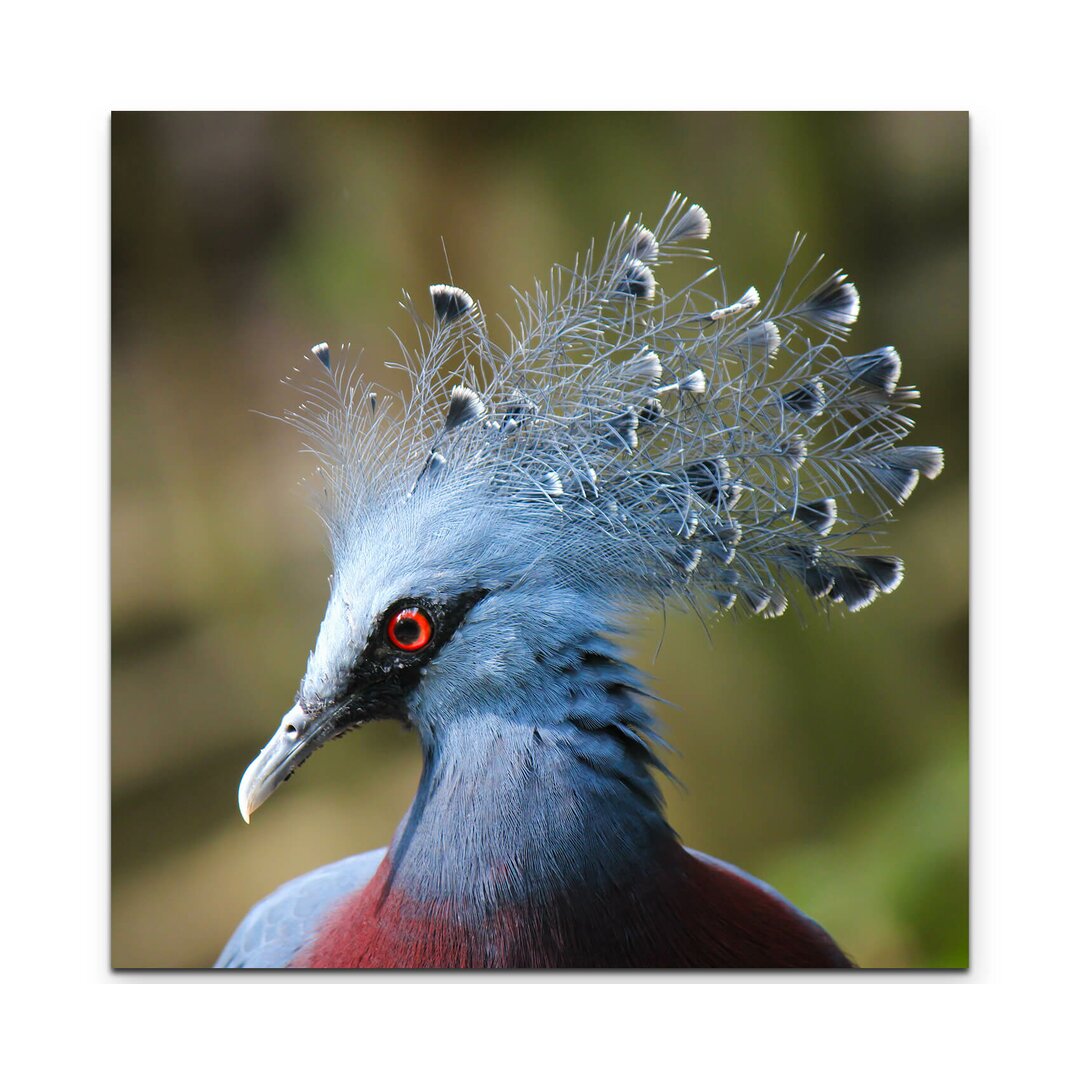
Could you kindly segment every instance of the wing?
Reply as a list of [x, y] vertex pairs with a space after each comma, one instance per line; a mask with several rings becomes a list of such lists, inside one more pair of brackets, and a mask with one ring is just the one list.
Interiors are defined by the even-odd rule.
[[387, 849], [383, 848], [347, 858], [320, 868], [287, 882], [254, 906], [238, 926], [214, 966], [218, 968], [284, 968], [301, 951], [310, 944], [325, 916], [338, 902], [367, 884], [384, 858]]
[[688, 854], [712, 871], [712, 891], [732, 927], [740, 927], [737, 962], [728, 961], [725, 966], [770, 967], [847, 968], [856, 966], [822, 927], [796, 907], [774, 888], [738, 867], [701, 852], [686, 849]]

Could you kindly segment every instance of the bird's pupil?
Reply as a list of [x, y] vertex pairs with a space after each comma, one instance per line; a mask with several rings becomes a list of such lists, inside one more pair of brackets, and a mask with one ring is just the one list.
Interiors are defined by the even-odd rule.
[[405, 616], [398, 620], [395, 627], [395, 633], [401, 643], [405, 645], [414, 643], [420, 637], [421, 629], [417, 620], [411, 617]]

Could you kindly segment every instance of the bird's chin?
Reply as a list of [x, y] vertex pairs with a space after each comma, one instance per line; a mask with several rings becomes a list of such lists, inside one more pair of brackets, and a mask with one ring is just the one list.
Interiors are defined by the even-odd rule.
[[250, 822], [250, 817], [290, 775], [320, 747], [330, 740], [363, 723], [364, 719], [345, 706], [328, 708], [316, 716], [308, 716], [298, 704], [288, 711], [282, 719], [275, 734], [244, 773], [239, 786], [238, 801], [240, 812], [245, 822]]

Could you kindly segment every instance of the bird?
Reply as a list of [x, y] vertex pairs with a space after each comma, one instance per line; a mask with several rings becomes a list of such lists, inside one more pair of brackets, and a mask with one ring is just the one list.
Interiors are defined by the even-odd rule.
[[894, 346], [852, 353], [845, 343], [860, 310], [860, 294], [843, 271], [819, 275], [820, 257], [801, 273], [803, 236], [797, 234], [777, 283], [764, 298], [755, 286], [731, 291], [705, 246], [712, 222], [702, 207], [676, 192], [654, 225], [629, 214], [569, 263], [515, 293], [516, 317], [492, 333], [480, 302], [455, 283], [431, 285], [428, 315], [404, 292], [401, 304], [414, 328], [391, 367], [405, 390], [389, 391], [322, 341], [289, 378], [303, 399], [284, 413], [316, 460], [311, 480], [334, 562], [327, 608], [294, 703], [239, 785], [244, 822], [318, 747], [375, 720], [398, 720], [417, 733], [423, 764], [415, 798], [387, 846], [308, 872], [254, 905], [216, 961], [223, 968], [850, 968], [857, 964], [825, 929], [769, 885], [729, 863], [684, 846], [667, 819], [658, 778], [668, 774], [650, 680], [626, 658], [635, 615], [671, 605], [702, 617], [780, 617], [790, 605], [858, 612], [902, 583], [904, 564], [877, 540], [896, 507], [944, 467], [940, 447], [907, 445], [919, 391], [900, 384], [901, 360]]

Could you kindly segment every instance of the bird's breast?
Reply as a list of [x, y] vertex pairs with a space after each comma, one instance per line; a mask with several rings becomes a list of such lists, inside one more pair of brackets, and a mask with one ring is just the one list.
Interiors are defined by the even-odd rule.
[[494, 904], [484, 911], [461, 903], [456, 897], [417, 899], [394, 885], [389, 855], [369, 884], [339, 905], [325, 921], [312, 945], [291, 966], [312, 968], [437, 969], [500, 968], [824, 968], [852, 966], [830, 937], [780, 896], [725, 865], [702, 859], [677, 845], [637, 880], [613, 889], [559, 894], [545, 890], [511, 904]]

